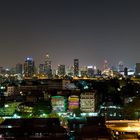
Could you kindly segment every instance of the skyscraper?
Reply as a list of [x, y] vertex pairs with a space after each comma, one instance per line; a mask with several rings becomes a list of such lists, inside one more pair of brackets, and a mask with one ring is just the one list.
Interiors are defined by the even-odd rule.
[[32, 77], [35, 72], [35, 67], [33, 58], [28, 58], [30, 57], [26, 58], [25, 62], [24, 63], [24, 76], [27, 77]]
[[90, 78], [94, 77], [94, 67], [92, 66], [87, 66], [87, 76]]
[[43, 64], [39, 64], [38, 73], [41, 74], [45, 74], [45, 69], [44, 71], [45, 65]]
[[79, 74], [79, 59], [74, 59], [74, 76], [76, 76], [76, 78]]
[[128, 75], [128, 68], [126, 66], [124, 69], [124, 76], [127, 77]]
[[121, 72], [119, 73], [124, 72], [124, 64], [121, 60], [118, 64], [118, 72]]
[[58, 65], [58, 76], [62, 76], [63, 77], [64, 76], [66, 72], [65, 71], [65, 65]]
[[3, 67], [0, 67], [0, 74], [4, 73], [3, 72]]
[[105, 70], [109, 68], [108, 63], [108, 61], [106, 60], [104, 60], [103, 70]]
[[140, 76], [140, 63], [136, 63], [135, 70], [135, 74], [136, 76]]
[[45, 59], [45, 65], [44, 69], [45, 73], [48, 77], [48, 78], [52, 78], [52, 67], [50, 57], [48, 53], [47, 52]]
[[15, 67], [16, 74], [22, 74], [22, 64], [18, 63], [17, 65], [16, 63], [16, 69]]

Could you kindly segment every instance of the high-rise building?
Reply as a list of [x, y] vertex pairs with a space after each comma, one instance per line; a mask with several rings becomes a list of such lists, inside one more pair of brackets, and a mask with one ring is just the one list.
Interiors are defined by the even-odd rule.
[[3, 72], [3, 67], [0, 67], [0, 74], [4, 73]]
[[108, 63], [108, 61], [106, 60], [104, 60], [103, 70], [105, 70], [109, 68]]
[[67, 66], [66, 69], [66, 75], [71, 76], [75, 75], [73, 73], [74, 70], [72, 69], [75, 67], [71, 66]]
[[83, 77], [87, 77], [87, 67], [85, 66], [81, 68], [80, 69], [80, 76]]
[[66, 72], [65, 71], [65, 65], [58, 65], [58, 76], [62, 77], [61, 76], [63, 77], [64, 76]]
[[16, 74], [22, 74], [22, 64], [18, 63], [17, 65], [16, 63], [16, 69], [15, 67]]
[[39, 66], [38, 73], [41, 74], [45, 74], [45, 69], [44, 71], [45, 65], [46, 64], [39, 64]]
[[24, 76], [27, 77], [32, 77], [35, 72], [35, 67], [33, 58], [28, 58], [30, 57], [26, 58], [25, 62], [24, 63]]
[[74, 59], [74, 76], [76, 76], [76, 78], [79, 74], [79, 59]]
[[136, 63], [135, 70], [135, 74], [136, 76], [140, 76], [140, 63]]
[[90, 78], [94, 77], [94, 67], [92, 66], [87, 66], [87, 76]]
[[44, 69], [45, 73], [48, 77], [48, 78], [52, 78], [52, 67], [50, 57], [48, 53], [46, 55], [45, 61], [45, 65]]
[[118, 72], [121, 72], [119, 73], [124, 72], [124, 64], [121, 60], [118, 64]]
[[124, 76], [127, 77], [128, 75], [128, 68], [126, 66], [124, 69]]

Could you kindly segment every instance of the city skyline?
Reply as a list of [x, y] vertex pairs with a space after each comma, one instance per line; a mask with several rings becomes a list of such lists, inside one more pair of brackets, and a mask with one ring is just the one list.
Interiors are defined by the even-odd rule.
[[[97, 67], [98, 66], [94, 64], [88, 65], [87, 64], [83, 65], [80, 64], [80, 60], [78, 59], [73, 59], [72, 63], [73, 61], [73, 63], [69, 65], [68, 64], [60, 63], [54, 66], [52, 63], [51, 59], [49, 57], [49, 62], [48, 60], [49, 64], [50, 70], [58, 70], [60, 66], [63, 66], [67, 68], [65, 69], [70, 69], [75, 66], [75, 60], [79, 61], [78, 62], [77, 65], [78, 63], [78, 68], [82, 70], [83, 69], [90, 68], [98, 70], [105, 70], [110, 69], [115, 71], [119, 71], [120, 68], [122, 72], [123, 71], [125, 67], [126, 68], [130, 70], [135, 70], [137, 64], [140, 64], [140, 63], [135, 63], [133, 66], [127, 67], [127, 63], [126, 65], [123, 61], [119, 61], [117, 65], [110, 65], [107, 60], [104, 60], [103, 64], [101, 65], [103, 66]], [[43, 68], [46, 64], [46, 62], [45, 58], [43, 63], [36, 64], [36, 62], [33, 57], [26, 57], [23, 62], [16, 62], [15, 66], [14, 64], [13, 67], [7, 66], [8, 67], [0, 66], [3, 69], [8, 70], [12, 69], [10, 70], [16, 69], [17, 65], [21, 65], [24, 66], [24, 64], [25, 64], [27, 60], [32, 60], [32, 61], [34, 64], [34, 68], [35, 68], [39, 69], [36, 71], [39, 71], [41, 65], [41, 68], [43, 65]], [[49, 56], [48, 52], [47, 55]]]
[[103, 64], [106, 59], [111, 66], [117, 66], [119, 61], [122, 61], [129, 66], [133, 66], [140, 61], [139, 56], [140, 46], [139, 48], [140, 40], [139, 41], [140, 33], [140, 26], [139, 28], [140, 20], [140, 8], [139, 10], [140, 3], [138, 0], [116, 1], [106, 1], [102, 0], [94, 1], [59, 1], [39, 1], [35, 0], [30, 2], [25, 0], [20, 2], [15, 0], [13, 1], [8, 0], [6, 1], [0, 1], [0, 16], [1, 20], [0, 27], [1, 30], [0, 35], [0, 66], [7, 67], [12, 67], [16, 65], [16, 63], [23, 63], [26, 57], [32, 57], [35, 61], [37, 65], [44, 62], [46, 53], [49, 53], [51, 58], [53, 67], [59, 65], [57, 64], [73, 65], [73, 59], [79, 59], [80, 66], [95, 65], [100, 68]]

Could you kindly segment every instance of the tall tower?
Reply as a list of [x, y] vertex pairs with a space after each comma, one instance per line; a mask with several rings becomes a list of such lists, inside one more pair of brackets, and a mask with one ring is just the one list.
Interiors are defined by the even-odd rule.
[[136, 76], [140, 76], [140, 63], [136, 63], [135, 70], [135, 74]]
[[105, 70], [109, 68], [108, 63], [108, 61], [106, 60], [104, 60], [103, 70]]
[[74, 59], [74, 76], [76, 76], [76, 78], [79, 74], [79, 59]]
[[50, 57], [48, 53], [47, 53], [45, 57], [45, 66], [44, 69], [46, 75], [47, 73], [48, 78], [52, 78], [52, 67]]
[[118, 64], [118, 72], [123, 72], [124, 70], [124, 64], [121, 60]]
[[65, 65], [58, 65], [58, 75], [64, 77], [66, 72], [65, 71]]
[[90, 78], [94, 77], [94, 67], [92, 66], [87, 66], [87, 76]]
[[38, 73], [41, 74], [45, 74], [44, 70], [45, 64], [39, 64]]
[[24, 63], [24, 73], [25, 77], [32, 77], [35, 72], [35, 67], [33, 58], [28, 58], [30, 57], [26, 58], [25, 62]]
[[22, 64], [18, 63], [17, 65], [16, 63], [16, 74], [22, 74]]
[[0, 74], [4, 73], [3, 72], [3, 67], [0, 67]]

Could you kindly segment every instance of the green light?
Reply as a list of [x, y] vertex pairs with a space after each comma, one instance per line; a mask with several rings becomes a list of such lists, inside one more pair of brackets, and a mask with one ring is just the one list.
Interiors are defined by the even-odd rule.
[[1, 86], [0, 88], [1, 90], [5, 89], [5, 87]]

